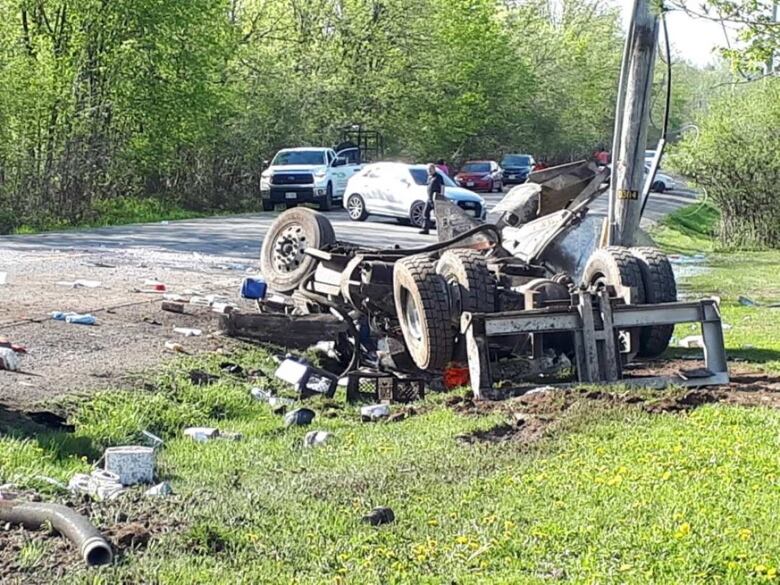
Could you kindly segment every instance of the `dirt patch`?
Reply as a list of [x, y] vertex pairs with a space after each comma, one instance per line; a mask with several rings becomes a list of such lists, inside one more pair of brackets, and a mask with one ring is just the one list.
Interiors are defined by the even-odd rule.
[[560, 422], [571, 408], [579, 403], [598, 403], [604, 406], [626, 406], [640, 408], [646, 412], [654, 414], [673, 413], [685, 413], [707, 404], [722, 403], [748, 407], [760, 406], [780, 409], [780, 376], [738, 370], [733, 374], [731, 384], [716, 387], [691, 389], [613, 391], [608, 389], [538, 388], [519, 396], [496, 401], [475, 401], [471, 393], [449, 396], [445, 402], [448, 407], [465, 416], [481, 416], [499, 413], [505, 415], [506, 421], [486, 430], [481, 430], [456, 437], [463, 444], [512, 442], [524, 444], [532, 444], [540, 439]]
[[[179, 530], [185, 525], [180, 502], [176, 497], [164, 498], [146, 498], [142, 494], [144, 488], [139, 487], [111, 502], [94, 502], [87, 498], [67, 497], [56, 500], [90, 519], [112, 545], [115, 561], [120, 563], [122, 557], [127, 551], [145, 548], [154, 539]], [[52, 531], [31, 531], [9, 525], [0, 525], [0, 583], [55, 583], [84, 565], [78, 551], [67, 539]], [[40, 500], [40, 496], [33, 494], [23, 494], [18, 498]]]
[[[2, 286], [3, 301], [0, 305], [0, 336], [29, 350], [20, 360], [21, 372], [0, 371], [0, 402], [8, 405], [26, 407], [36, 402], [84, 391], [131, 387], [138, 376], [173, 356], [164, 347], [166, 340], [180, 343], [192, 353], [214, 349], [225, 341], [208, 337], [217, 329], [216, 315], [206, 307], [185, 304], [185, 315], [161, 311], [163, 295], [136, 291], [149, 289], [148, 280], [157, 280], [165, 284], [169, 292], [185, 296], [219, 294], [239, 302], [237, 291], [245, 270], [224, 269], [227, 259], [216, 256], [196, 256], [192, 254], [161, 254], [151, 251], [128, 248], [120, 250], [64, 250], [58, 253], [0, 250], [0, 268], [9, 275], [7, 284]], [[51, 311], [90, 313], [98, 319], [95, 326], [74, 325], [50, 319]], [[174, 327], [202, 329], [201, 337], [185, 337], [173, 331]], [[68, 287], [59, 283], [80, 280], [100, 282], [100, 287]]]

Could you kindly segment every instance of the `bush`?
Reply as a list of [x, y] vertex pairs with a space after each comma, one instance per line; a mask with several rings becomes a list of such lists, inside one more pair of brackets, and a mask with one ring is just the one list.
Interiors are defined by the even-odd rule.
[[709, 110], [698, 120], [699, 134], [687, 136], [670, 158], [670, 164], [682, 173], [692, 178], [721, 211], [718, 236], [725, 246], [741, 248], [780, 248], [780, 207], [776, 201], [780, 185], [780, 79], [768, 79], [732, 91], [715, 100]]

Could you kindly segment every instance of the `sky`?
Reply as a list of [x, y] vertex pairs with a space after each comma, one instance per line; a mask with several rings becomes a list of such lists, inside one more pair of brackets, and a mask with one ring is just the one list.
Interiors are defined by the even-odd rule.
[[[672, 53], [678, 58], [688, 61], [697, 66], [705, 66], [717, 62], [718, 58], [717, 51], [712, 51], [719, 46], [725, 45], [725, 39], [722, 27], [719, 23], [690, 17], [684, 13], [677, 11], [667, 13], [667, 22], [672, 49]], [[613, 0], [620, 6], [623, 17], [624, 26], [627, 26], [634, 0]]]

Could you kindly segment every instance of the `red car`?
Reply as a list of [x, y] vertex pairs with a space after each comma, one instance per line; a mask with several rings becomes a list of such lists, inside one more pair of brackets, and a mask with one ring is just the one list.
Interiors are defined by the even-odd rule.
[[501, 169], [497, 162], [493, 161], [467, 161], [455, 177], [456, 183], [461, 187], [476, 191], [492, 192], [495, 191], [499, 192], [503, 190], [503, 174]]

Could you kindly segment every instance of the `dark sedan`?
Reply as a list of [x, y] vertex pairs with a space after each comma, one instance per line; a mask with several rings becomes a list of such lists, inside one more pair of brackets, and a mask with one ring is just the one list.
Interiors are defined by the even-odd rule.
[[504, 184], [517, 184], [524, 183], [529, 175], [533, 170], [535, 163], [533, 156], [525, 154], [506, 154], [501, 161], [501, 166], [503, 170], [503, 180]]

